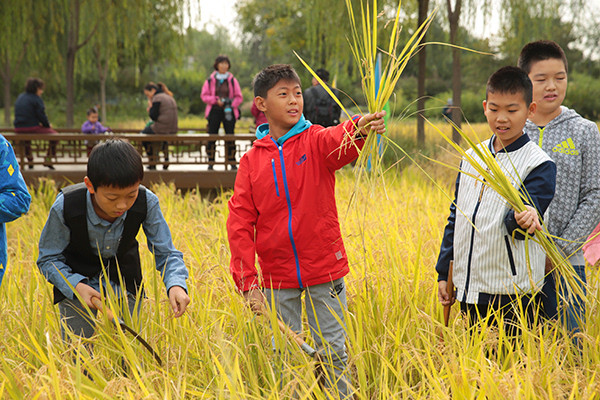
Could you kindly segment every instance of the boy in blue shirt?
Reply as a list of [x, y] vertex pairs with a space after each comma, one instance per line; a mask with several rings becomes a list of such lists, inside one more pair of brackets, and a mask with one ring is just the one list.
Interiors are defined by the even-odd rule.
[[[54, 303], [58, 305], [64, 324], [77, 335], [88, 338], [94, 334], [94, 325], [81, 301], [95, 313], [92, 297], [102, 298], [100, 285], [109, 282], [116, 295], [127, 299], [130, 312], [134, 311], [135, 297], [141, 289], [142, 274], [136, 236], [141, 225], [147, 238], [148, 247], [155, 255], [156, 267], [162, 276], [175, 318], [183, 315], [190, 300], [187, 294], [186, 280], [189, 275], [181, 254], [173, 245], [169, 228], [161, 212], [158, 199], [151, 191], [140, 185], [143, 178], [143, 167], [141, 156], [130, 143], [119, 140], [109, 140], [94, 147], [89, 158], [84, 182], [65, 188], [58, 194], [40, 238], [37, 265], [48, 281], [54, 285]], [[121, 276], [126, 287], [120, 287]], [[60, 326], [65, 339], [65, 326]]]
[[19, 218], [29, 210], [31, 198], [20, 170], [12, 147], [1, 134], [0, 136], [0, 286], [6, 270], [7, 264], [7, 241], [5, 224]]

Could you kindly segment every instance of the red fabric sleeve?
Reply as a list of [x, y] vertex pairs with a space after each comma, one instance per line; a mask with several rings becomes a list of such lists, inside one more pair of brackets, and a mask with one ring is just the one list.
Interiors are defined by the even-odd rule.
[[[341, 168], [354, 160], [358, 157], [359, 151], [364, 146], [364, 142], [363, 138], [356, 138], [355, 132], [355, 128], [352, 121], [347, 121], [334, 127], [324, 128], [316, 133], [318, 147], [321, 153], [326, 160], [326, 164], [329, 169], [336, 170]], [[353, 117], [357, 124], [359, 118]]]

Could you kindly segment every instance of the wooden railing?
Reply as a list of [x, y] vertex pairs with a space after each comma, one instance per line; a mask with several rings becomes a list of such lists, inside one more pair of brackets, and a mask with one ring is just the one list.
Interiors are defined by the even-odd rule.
[[[62, 133], [56, 135], [42, 134], [17, 134], [13, 132], [0, 132], [12, 144], [19, 161], [24, 177], [29, 183], [43, 176], [70, 181], [77, 181], [83, 178], [89, 149], [97, 142], [113, 138], [119, 138], [127, 140], [138, 150], [147, 169], [145, 183], [160, 181], [174, 181], [177, 187], [187, 188], [233, 187], [236, 166], [241, 156], [250, 149], [255, 138], [253, 134], [215, 135], [192, 133], [182, 133], [174, 135], [151, 135], [131, 133], [132, 130], [115, 130], [111, 133], [94, 135], [78, 133], [63, 133], [74, 131], [65, 129], [54, 129]], [[235, 160], [228, 158], [226, 153], [229, 148], [235, 150]], [[190, 129], [189, 131], [200, 131], [203, 129]]]

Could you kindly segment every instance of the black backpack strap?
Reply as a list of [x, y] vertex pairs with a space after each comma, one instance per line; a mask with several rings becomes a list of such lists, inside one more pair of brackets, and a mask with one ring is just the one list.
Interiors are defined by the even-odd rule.
[[137, 198], [132, 207], [128, 211], [124, 224], [124, 228], [118, 250], [117, 255], [119, 256], [127, 252], [134, 242], [142, 223], [146, 219], [147, 213], [147, 195], [145, 186], [140, 185]]
[[62, 191], [64, 198], [63, 216], [65, 220], [65, 223], [71, 232], [70, 241], [70, 245], [77, 247], [75, 248], [85, 249], [90, 247], [89, 236], [87, 226], [87, 203], [86, 198], [88, 190], [83, 182], [63, 188]]

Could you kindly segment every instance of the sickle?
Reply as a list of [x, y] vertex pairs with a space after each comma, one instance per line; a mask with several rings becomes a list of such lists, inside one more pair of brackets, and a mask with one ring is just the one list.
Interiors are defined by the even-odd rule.
[[110, 321], [111, 321], [116, 325], [120, 325], [122, 329], [127, 331], [131, 333], [134, 337], [137, 340], [151, 353], [160, 366], [162, 366], [162, 360], [154, 349], [135, 331], [124, 323], [122, 319], [115, 317], [110, 309], [105, 307], [100, 299], [96, 297], [92, 297], [91, 301], [94, 306], [95, 307], [106, 315]]

